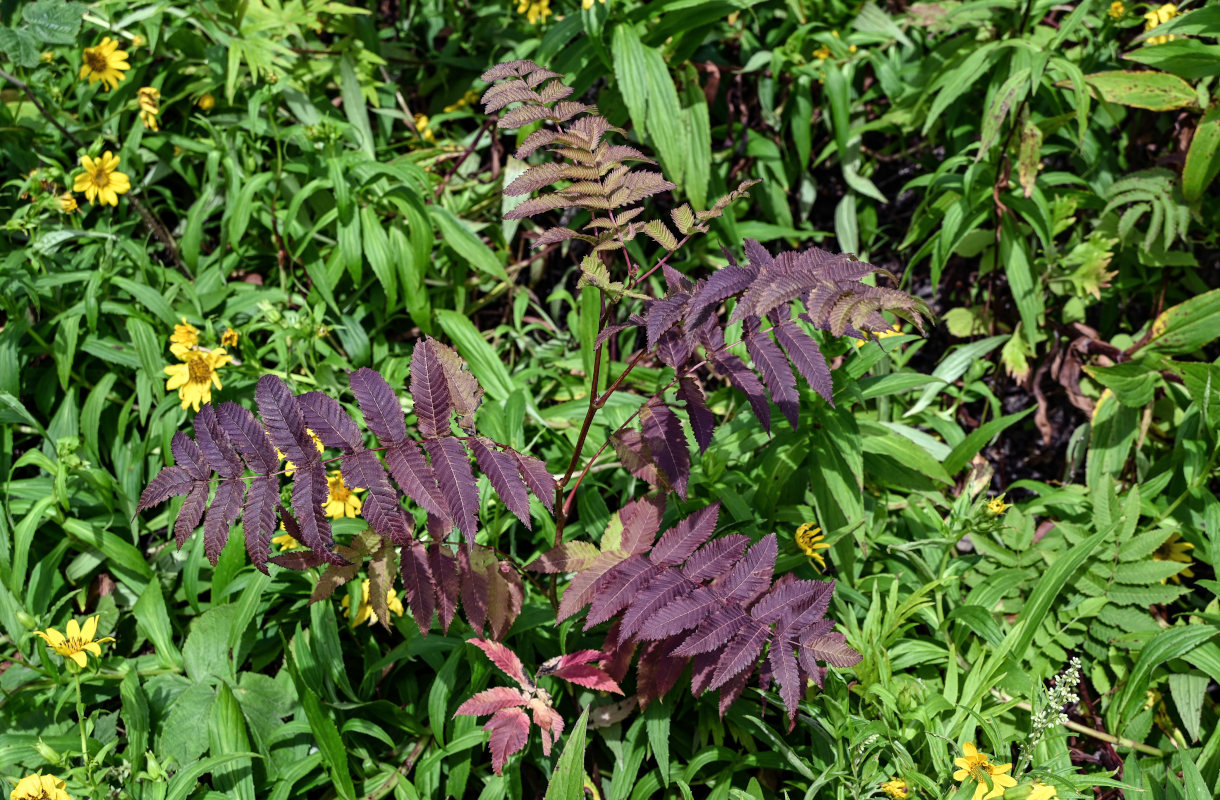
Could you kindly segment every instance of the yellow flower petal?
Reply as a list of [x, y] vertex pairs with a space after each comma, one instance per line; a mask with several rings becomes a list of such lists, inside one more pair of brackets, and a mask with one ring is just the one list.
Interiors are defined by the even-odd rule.
[[87, 657], [83, 651], [77, 651], [71, 653], [67, 656], [77, 663], [81, 668], [85, 668], [87, 665]]

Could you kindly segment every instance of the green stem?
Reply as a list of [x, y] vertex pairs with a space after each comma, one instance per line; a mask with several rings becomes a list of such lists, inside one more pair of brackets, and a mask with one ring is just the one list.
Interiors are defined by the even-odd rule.
[[85, 771], [90, 783], [92, 782], [91, 775], [92, 766], [89, 758], [87, 742], [85, 709], [83, 701], [79, 670], [73, 670], [76, 695], [76, 710], [78, 718], [82, 761]]

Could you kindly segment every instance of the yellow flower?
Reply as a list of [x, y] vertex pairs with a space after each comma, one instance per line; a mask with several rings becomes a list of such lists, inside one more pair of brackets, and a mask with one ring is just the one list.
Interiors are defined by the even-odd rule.
[[464, 96], [460, 98], [454, 103], [444, 107], [443, 111], [446, 113], [456, 111], [477, 101], [480, 95], [477, 91], [472, 89], [466, 92]]
[[[1168, 3], [1161, 6], [1144, 14], [1145, 22], [1145, 32], [1150, 31], [1176, 17], [1178, 13], [1176, 4]], [[1147, 40], [1149, 44], [1159, 44], [1176, 39], [1173, 34], [1151, 37]]]
[[112, 636], [94, 640], [99, 617], [96, 615], [87, 619], [82, 627], [73, 618], [68, 621], [66, 627], [66, 636], [53, 628], [49, 628], [45, 631], [33, 631], [39, 636], [58, 654], [65, 658], [70, 658], [83, 669], [87, 664], [86, 652], [100, 658], [102, 653], [99, 644], [116, 641]]
[[1125, 15], [1125, 7], [1121, 0], [1115, 0], [1111, 4], [1108, 13], [1111, 18], [1118, 19]]
[[435, 142], [435, 136], [434, 132], [429, 126], [429, 117], [421, 113], [414, 114], [414, 124], [419, 135], [425, 142]]
[[146, 128], [153, 131], [158, 131], [157, 116], [159, 112], [159, 100], [161, 95], [158, 89], [146, 86], [138, 89], [138, 102], [141, 110], [139, 116]]
[[190, 350], [176, 343], [170, 351], [184, 363], [165, 367], [164, 371], [169, 377], [166, 384], [166, 391], [178, 390], [182, 409], [192, 407], [197, 413], [202, 403], [210, 403], [212, 398], [211, 393], [213, 384], [217, 390], [223, 388], [219, 375], [219, 368], [233, 360], [222, 347], [210, 351]]
[[227, 328], [223, 335], [221, 337], [221, 344], [226, 347], [236, 347], [239, 339], [239, 334], [233, 328]]
[[194, 348], [198, 343], [198, 330], [192, 325], [186, 321], [185, 317], [181, 317], [181, 324], [174, 325], [174, 331], [170, 338], [171, 345], [177, 344], [187, 349]]
[[550, 0], [519, 0], [518, 4], [517, 13], [526, 15], [528, 23], [533, 25], [539, 22], [545, 23], [546, 17], [552, 15], [550, 8]]
[[1011, 506], [1005, 502], [1002, 496], [991, 499], [987, 504], [987, 512], [993, 516], [997, 516], [1004, 513]]
[[331, 473], [327, 478], [329, 495], [327, 500], [324, 504], [324, 511], [329, 518], [338, 519], [346, 517], [353, 518], [360, 514], [362, 502], [354, 493], [364, 491], [364, 489], [355, 487], [347, 488], [340, 473]]
[[1033, 784], [1030, 792], [1027, 796], [1026, 800], [1054, 800], [1057, 796], [1057, 790], [1055, 786], [1044, 784], [1040, 781]]
[[55, 55], [53, 51], [45, 51], [40, 54], [40, 60], [44, 63], [51, 63], [54, 59]]
[[1152, 554], [1153, 560], [1165, 562], [1178, 562], [1188, 565], [1178, 573], [1170, 576], [1175, 583], [1181, 583], [1181, 577], [1193, 578], [1194, 574], [1190, 566], [1194, 564], [1187, 551], [1194, 549], [1194, 545], [1190, 542], [1180, 541], [1180, 534], [1175, 532]]
[[215, 105], [215, 97], [209, 93], [206, 93], [199, 97], [196, 103], [200, 109], [206, 112], [210, 111]]
[[65, 791], [65, 782], [51, 775], [32, 774], [20, 779], [10, 795], [10, 800], [72, 800], [71, 796]]
[[291, 534], [287, 533], [285, 525], [281, 522], [279, 528], [284, 532], [273, 537], [270, 542], [280, 548], [281, 551], [288, 551], [302, 548], [303, 547]]
[[[371, 627], [376, 621], [370, 601], [370, 580], [366, 579], [362, 583], [361, 589], [362, 597], [352, 624], [358, 626], [366, 621]], [[386, 598], [388, 610], [397, 616], [401, 616], [404, 612], [403, 606], [394, 589], [389, 589]], [[344, 596], [341, 602], [345, 618], [351, 619], [350, 596]]]
[[86, 171], [76, 176], [72, 191], [84, 193], [91, 205], [97, 202], [104, 205], [118, 206], [118, 195], [128, 192], [131, 188], [130, 179], [125, 173], [116, 170], [121, 159], [106, 150], [100, 158], [94, 159], [87, 155], [81, 156], [81, 164]]
[[795, 533], [795, 540], [798, 545], [813, 561], [817, 562], [821, 569], [825, 569], [826, 563], [824, 556], [819, 551], [830, 547], [829, 543], [825, 542], [820, 528], [813, 522], [809, 522], [800, 526]]
[[[585, 11], [591, 9], [594, 5], [594, 0], [582, 0], [582, 7]], [[599, 0], [602, 4], [606, 4], [606, 0]]]
[[64, 213], [71, 213], [77, 210], [78, 206], [74, 196], [69, 192], [64, 192], [58, 199], [60, 211]]
[[142, 35], [137, 34], [132, 37], [130, 45], [131, 48], [134, 49], [138, 48], [144, 45], [146, 41]]
[[972, 743], [965, 743], [963, 747], [964, 757], [955, 759], [955, 764], [959, 768], [953, 775], [954, 780], [962, 781], [973, 780], [978, 782], [972, 800], [992, 800], [1003, 796], [1006, 789], [1017, 785], [1017, 781], [1008, 774], [1012, 767], [1011, 763], [997, 765], [991, 763], [989, 755], [979, 752]]
[[899, 324], [894, 324], [892, 327], [879, 333], [873, 333], [865, 332], [866, 338], [856, 340], [856, 348], [862, 347], [870, 338], [878, 340], [904, 334]]
[[79, 78], [88, 78], [91, 84], [100, 81], [104, 82], [107, 92], [124, 79], [123, 71], [130, 69], [130, 65], [126, 60], [128, 56], [126, 51], [118, 50], [119, 42], [106, 36], [98, 46], [83, 49], [82, 63]]
[[895, 798], [900, 800], [908, 797], [908, 790], [905, 781], [901, 779], [892, 779], [892, 780], [882, 783], [880, 788], [889, 798]]
[[830, 48], [823, 44], [812, 53], [813, 58], [822, 61], [829, 59], [831, 56]]

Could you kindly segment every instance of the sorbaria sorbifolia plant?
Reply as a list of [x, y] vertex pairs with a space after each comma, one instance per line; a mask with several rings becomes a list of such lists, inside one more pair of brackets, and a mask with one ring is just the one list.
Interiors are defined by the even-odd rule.
[[[175, 463], [156, 476], [141, 496], [141, 510], [185, 494], [175, 527], [179, 547], [203, 520], [206, 556], [214, 563], [239, 517], [250, 558], [264, 572], [269, 561], [294, 569], [326, 565], [315, 601], [354, 576], [366, 554], [378, 619], [387, 620], [383, 597], [398, 573], [418, 628], [448, 630], [460, 604], [473, 631], [502, 639], [522, 606], [522, 566], [475, 542], [480, 508], [475, 466], [507, 509], [531, 526], [530, 492], [556, 517], [555, 547], [527, 569], [571, 577], [556, 611], [560, 620], [590, 607], [585, 627], [613, 621], [602, 654], [606, 664], [626, 659], [641, 644], [635, 692], [644, 703], [671, 690], [689, 662], [694, 693], [720, 688], [722, 713], [741, 693], [756, 668], [764, 690], [774, 681], [791, 721], [808, 680], [822, 681], [826, 664], [849, 667], [860, 659], [825, 616], [834, 583], [772, 577], [778, 552], [774, 533], [753, 541], [741, 533], [714, 538], [719, 506], [701, 508], [660, 535], [667, 492], [686, 498], [691, 460], [685, 426], [702, 452], [711, 442], [716, 421], [705, 400], [705, 383], [720, 377], [744, 394], [759, 422], [770, 430], [772, 401], [794, 428], [800, 420], [796, 373], [828, 403], [834, 402], [831, 372], [810, 328], [859, 339], [890, 328], [887, 311], [921, 328], [926, 305], [901, 291], [865, 284], [861, 279], [884, 272], [849, 256], [815, 248], [773, 255], [753, 239], [744, 241], [745, 259], [702, 276], [686, 276], [669, 265], [670, 257], [748, 190], [749, 181], [705, 211], [676, 206], [669, 221], [640, 219], [645, 198], [674, 188], [637, 147], [608, 140], [627, 136], [588, 105], [573, 101], [560, 76], [528, 61], [512, 61], [486, 72], [485, 107], [505, 130], [541, 122], [516, 151], [522, 160], [542, 151], [551, 157], [532, 166], [503, 190], [512, 196], [551, 190], [523, 201], [507, 214], [515, 219], [561, 211], [577, 227], [544, 226], [537, 246], [567, 241], [584, 252], [581, 283], [599, 290], [603, 301], [584, 422], [568, 463], [555, 472], [540, 461], [479, 434], [476, 415], [483, 391], [456, 351], [430, 338], [415, 344], [408, 385], [416, 425], [409, 433], [399, 397], [378, 372], [365, 367], [350, 373], [350, 388], [364, 427], [336, 399], [316, 391], [298, 395], [279, 377], [263, 375], [255, 393], [260, 419], [233, 402], [204, 407], [194, 419], [195, 440], [179, 432], [171, 442]], [[599, 546], [561, 537], [581, 480], [604, 448], [613, 447], [623, 466], [652, 485], [649, 496], [628, 502], [616, 513]], [[491, 713], [496, 771], [526, 742], [525, 706], [547, 736], [559, 735], [550, 700], [512, 659], [480, 638], [480, 645], [522, 688], [483, 696], [461, 713]], [[675, 371], [671, 383], [646, 401], [581, 468], [580, 457], [595, 415], [638, 364], [657, 361]], [[327, 498], [326, 457], [312, 437], [337, 455], [344, 483], [368, 489], [362, 512], [372, 532], [337, 546], [322, 507]], [[598, 390], [607, 341], [633, 326], [643, 328], [645, 345], [603, 392]], [[268, 556], [269, 542], [278, 520], [309, 549], [307, 554]], [[643, 232], [664, 251], [652, 266], [632, 262], [625, 245]], [[566, 670], [603, 686], [618, 684], [583, 651]], [[725, 329], [740, 321], [750, 365], [729, 350]], [[666, 292], [650, 297], [646, 278], [661, 269]], [[673, 408], [681, 402], [687, 422]]]

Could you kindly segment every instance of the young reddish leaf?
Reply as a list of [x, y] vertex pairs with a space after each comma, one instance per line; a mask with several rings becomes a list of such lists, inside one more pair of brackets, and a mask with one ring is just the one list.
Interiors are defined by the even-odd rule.
[[636, 684], [641, 706], [646, 706], [650, 702], [663, 696], [674, 686], [684, 670], [687, 663], [686, 659], [672, 656], [669, 651], [680, 637], [674, 637], [649, 643], [645, 646], [638, 662]]
[[164, 502], [170, 498], [187, 494], [197, 483], [184, 468], [177, 466], [170, 466], [164, 468], [158, 473], [141, 494], [137, 510], [143, 511]]
[[769, 653], [769, 662], [771, 670], [779, 685], [779, 691], [781, 699], [787, 711], [790, 722], [794, 720], [798, 709], [798, 703], [804, 687], [801, 681], [796, 659], [791, 646], [782, 641], [773, 641]]
[[718, 501], [687, 516], [664, 534], [649, 554], [649, 559], [655, 564], [666, 567], [675, 566], [687, 560], [712, 534], [717, 522], [720, 505]]
[[493, 771], [498, 775], [502, 774], [503, 768], [509, 757], [525, 748], [528, 739], [529, 719], [525, 712], [518, 708], [505, 708], [496, 712], [482, 728], [491, 734], [489, 744], [492, 755]]
[[231, 527], [240, 514], [245, 488], [244, 482], [239, 479], [225, 479], [218, 484], [215, 494], [204, 518], [205, 555], [214, 567], [228, 539]]
[[339, 449], [346, 453], [363, 447], [363, 438], [355, 422], [336, 400], [321, 392], [315, 391], [300, 395], [296, 398], [308, 428], [314, 432], [325, 446]]
[[638, 431], [628, 429], [611, 434], [610, 441], [621, 463], [631, 474], [653, 486], [661, 488], [666, 492], [671, 489], [669, 483], [661, 474], [642, 436]]
[[427, 438], [449, 435], [450, 419], [453, 407], [443, 367], [429, 337], [416, 344], [413, 352], [410, 374], [410, 388], [420, 433]]
[[349, 383], [368, 428], [375, 436], [385, 444], [402, 442], [407, 438], [404, 417], [398, 398], [381, 374], [365, 366], [349, 374]]
[[530, 700], [529, 696], [517, 689], [509, 687], [494, 687], [477, 693], [460, 705], [454, 714], [455, 719], [458, 715], [480, 716], [494, 713], [504, 708], [525, 706]]
[[187, 538], [191, 535], [203, 516], [208, 501], [209, 487], [208, 483], [198, 483], [187, 495], [180, 508], [174, 527], [177, 548], [181, 549]]
[[647, 346], [650, 350], [656, 345], [659, 338], [683, 317], [689, 297], [686, 293], [681, 293], [650, 302], [645, 312], [647, 339]]
[[557, 615], [557, 621], [561, 622], [574, 614], [591, 601], [594, 585], [601, 576], [625, 558], [624, 553], [613, 551], [599, 554], [590, 566], [576, 574], [561, 599]]
[[644, 623], [638, 638], [656, 640], [696, 628], [704, 619], [722, 606], [722, 601], [710, 588], [700, 587], [688, 594], [680, 595]]
[[803, 665], [806, 659], [815, 659], [826, 662], [837, 667], [850, 667], [859, 663], [863, 656], [848, 645], [843, 634], [834, 632], [805, 637], [800, 644], [800, 654]]
[[[469, 434], [474, 434], [474, 414], [482, 403], [483, 390], [457, 351], [434, 340], [429, 340], [430, 347], [442, 366], [450, 399], [458, 416], [458, 424]], [[441, 430], [443, 434], [448, 426], [444, 425]]]
[[482, 638], [471, 638], [466, 641], [474, 645], [483, 651], [488, 658], [502, 671], [512, 679], [523, 689], [531, 691], [536, 687], [528, 677], [520, 660], [512, 650], [502, 643]]
[[438, 486], [435, 473], [416, 443], [412, 441], [405, 441], [385, 449], [386, 467], [405, 494], [431, 515], [450, 521], [448, 508]]
[[742, 628], [751, 623], [749, 616], [737, 605], [727, 605], [706, 618], [699, 626], [680, 646], [673, 649], [672, 655], [687, 657], [720, 649], [726, 645]]
[[733, 386], [744, 393], [754, 413], [766, 431], [770, 433], [770, 409], [763, 385], [759, 379], [751, 372], [737, 356], [728, 352], [718, 352], [709, 348], [707, 353], [709, 362], [717, 371], [725, 376]]
[[398, 545], [409, 545], [412, 524], [399, 503], [399, 496], [392, 486], [375, 452], [363, 449], [345, 453], [341, 458], [341, 471], [345, 484], [350, 487], [359, 487], [367, 490], [360, 513], [375, 531]]
[[811, 388], [833, 407], [833, 381], [830, 369], [816, 341], [805, 332], [795, 320], [788, 319], [773, 328], [776, 339], [786, 352], [792, 363]]
[[799, 426], [799, 396], [797, 392], [795, 377], [784, 354], [771, 338], [759, 330], [759, 321], [755, 318], [748, 318], [747, 322], [753, 319], [753, 324], [746, 326], [747, 333], [745, 339], [746, 348], [770, 393], [772, 401], [776, 404], [787, 419], [794, 430]]
[[642, 408], [640, 414], [642, 438], [659, 467], [681, 498], [685, 499], [690, 469], [690, 455], [686, 439], [680, 421], [667, 407], [659, 403], [649, 403]]
[[552, 673], [553, 677], [561, 678], [577, 685], [596, 690], [622, 694], [623, 692], [617, 683], [604, 670], [589, 664], [574, 664], [556, 670]]
[[715, 426], [715, 419], [708, 407], [702, 386], [696, 378], [688, 376], [679, 378], [678, 398], [684, 402], [691, 428], [701, 452], [705, 454], [714, 436]]
[[833, 593], [834, 581], [823, 582], [817, 581], [795, 580], [787, 583], [777, 582], [751, 609], [751, 615], [757, 620], [764, 623], [798, 619], [804, 616], [804, 612], [812, 608], [817, 609], [809, 619], [803, 621], [803, 626], [816, 621], [823, 616]]
[[726, 682], [721, 689], [718, 705], [719, 717], [723, 718], [729, 707], [739, 699], [747, 684], [755, 666], [752, 662], [748, 667]]
[[557, 656], [549, 659], [539, 666], [536, 672], [537, 676], [553, 675], [557, 669], [577, 664], [586, 664], [603, 659], [603, 653], [599, 650], [585, 649]]
[[533, 719], [541, 731], [544, 755], [549, 756], [551, 748], [558, 740], [564, 729], [564, 722], [561, 715], [552, 707], [539, 698], [534, 698], [529, 701], [528, 706], [532, 713]]
[[563, 543], [544, 553], [529, 564], [526, 568], [532, 571], [549, 574], [575, 572], [586, 568], [595, 561], [600, 552], [594, 544], [588, 542], [572, 541]]
[[243, 534], [247, 551], [254, 566], [266, 575], [267, 571], [266, 566], [270, 541], [275, 530], [277, 521], [276, 508], [280, 499], [279, 483], [275, 477], [257, 477], [250, 483], [241, 514], [242, 518]]
[[520, 474], [516, 460], [511, 455], [499, 451], [491, 441], [483, 437], [476, 437], [467, 440], [467, 444], [474, 455], [479, 468], [488, 478], [493, 488], [505, 505], [528, 529], [533, 529], [529, 511], [529, 500], [525, 484]]
[[754, 599], [769, 586], [777, 555], [777, 538], [773, 533], [766, 536], [752, 547], [743, 559], [738, 562], [727, 575], [717, 581], [713, 586], [729, 603], [745, 603]]
[[181, 432], [176, 432], [171, 439], [171, 452], [177, 465], [186, 471], [193, 480], [206, 481], [211, 478], [211, 471], [204, 459], [203, 455], [198, 446], [189, 436]]
[[730, 570], [745, 553], [749, 544], [749, 539], [742, 534], [731, 534], [712, 541], [705, 545], [688, 560], [682, 568], [683, 575], [691, 581], [700, 582], [718, 577]]
[[715, 674], [708, 689], [715, 689], [726, 684], [748, 667], [752, 669], [767, 642], [770, 635], [770, 628], [751, 624], [741, 629], [725, 647], [723, 653], [717, 663]]
[[677, 570], [666, 570], [644, 587], [635, 599], [626, 609], [621, 619], [619, 636], [623, 639], [634, 636], [645, 623], [681, 593], [692, 591], [693, 585]]
[[[346, 564], [346, 560], [334, 553], [330, 522], [324, 513], [323, 506], [328, 496], [328, 485], [325, 472], [316, 458], [311, 465], [298, 467], [293, 477], [292, 494], [292, 505], [303, 543], [331, 563]], [[317, 453], [310, 445], [315, 457]]]
[[652, 544], [660, 528], [665, 506], [664, 498], [654, 496], [631, 501], [620, 509], [619, 517], [623, 527], [621, 538], [621, 548], [633, 556], [647, 551]]
[[426, 439], [423, 445], [431, 458], [433, 468], [449, 511], [449, 517], [453, 519], [470, 544], [474, 543], [478, 525], [477, 518], [479, 503], [477, 486], [467, 453], [458, 439], [450, 436], [440, 438]]
[[242, 475], [244, 470], [242, 462], [228, 437], [222, 429], [212, 404], [205, 404], [196, 415], [194, 422], [197, 444], [209, 466], [224, 478], [236, 478]]
[[748, 289], [757, 276], [757, 269], [749, 269], [741, 267], [728, 266], [718, 270], [705, 281], [698, 285], [690, 300], [687, 318], [697, 322], [714, 311], [716, 307], [725, 300]]
[[538, 459], [513, 451], [509, 451], [516, 462], [520, 473], [530, 490], [545, 505], [548, 510], [553, 512], [556, 492], [556, 480], [547, 469], [546, 464]]
[[430, 629], [436, 604], [435, 582], [430, 566], [426, 548], [421, 543], [416, 543], [402, 550], [401, 571], [406, 599], [413, 616], [422, 634], [426, 635]]
[[662, 570], [641, 556], [632, 556], [614, 567], [599, 579], [595, 586], [589, 613], [585, 625], [585, 631], [595, 625], [608, 620], [617, 614], [637, 597], [639, 592], [653, 580]]
[[482, 550], [463, 546], [458, 548], [458, 562], [461, 581], [461, 597], [467, 620], [474, 631], [481, 633], [486, 622], [490, 590], [487, 570], [492, 559], [486, 556]]
[[260, 475], [269, 475], [279, 470], [280, 461], [260, 422], [247, 409], [232, 402], [224, 402], [215, 410], [221, 427], [227, 435], [230, 441], [242, 456], [251, 470]]
[[319, 456], [316, 446], [307, 433], [303, 415], [289, 387], [277, 376], [266, 374], [259, 379], [256, 389], [256, 401], [262, 419], [273, 443], [299, 469], [319, 462]]
[[447, 632], [456, 612], [460, 593], [461, 582], [457, 559], [444, 545], [435, 542], [429, 549], [429, 560], [437, 594], [437, 608], [443, 632]]
[[397, 568], [397, 555], [393, 543], [389, 540], [377, 537], [381, 544], [371, 555], [368, 567], [370, 603], [377, 619], [386, 631], [390, 630], [390, 622], [388, 594], [394, 587], [395, 575]]
[[658, 358], [665, 364], [679, 371], [688, 367], [694, 352], [696, 340], [685, 335], [684, 329], [680, 327], [675, 327], [668, 330], [663, 334], [658, 342], [657, 351]]
[[501, 561], [497, 566], [493, 566], [487, 570], [489, 587], [488, 610], [488, 620], [493, 638], [502, 639], [506, 636], [512, 624], [520, 613], [524, 596], [524, 587], [520, 577], [507, 561]]

